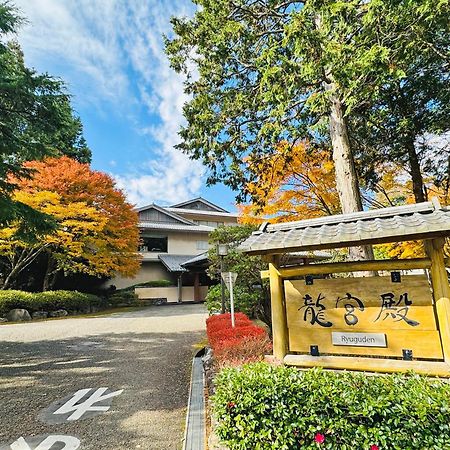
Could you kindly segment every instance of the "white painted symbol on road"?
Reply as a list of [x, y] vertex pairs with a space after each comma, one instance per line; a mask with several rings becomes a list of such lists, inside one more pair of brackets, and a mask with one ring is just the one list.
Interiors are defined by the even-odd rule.
[[110, 409], [110, 405], [106, 406], [94, 406], [95, 404], [122, 394], [123, 390], [116, 391], [103, 395], [107, 390], [108, 388], [101, 387], [96, 390], [85, 400], [81, 403], [79, 403], [90, 391], [95, 390], [90, 388], [86, 389], [82, 389], [76, 392], [73, 397], [53, 413], [54, 415], [67, 414], [73, 412], [66, 420], [69, 421], [74, 421], [79, 419], [86, 413], [92, 411], [98, 411], [105, 412]]
[[81, 443], [80, 440], [72, 436], [60, 435], [50, 435], [45, 438], [37, 447], [32, 447], [27, 443], [23, 437], [21, 437], [16, 441], [10, 445], [11, 450], [51, 450], [55, 444], [64, 444], [64, 447], [57, 447], [63, 450], [77, 450], [80, 446]]

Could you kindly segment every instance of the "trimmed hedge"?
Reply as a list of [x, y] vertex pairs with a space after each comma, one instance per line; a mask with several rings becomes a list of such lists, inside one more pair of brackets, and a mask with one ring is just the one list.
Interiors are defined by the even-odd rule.
[[361, 373], [339, 372], [327, 372], [320, 369], [301, 371], [294, 368], [274, 367], [264, 363], [258, 363], [237, 368], [228, 368], [221, 371], [215, 381], [216, 393], [213, 398], [214, 412], [218, 420], [217, 435], [231, 450], [268, 449], [398, 450], [450, 450], [450, 385], [445, 381], [432, 379], [412, 374], [402, 374], [371, 376]]
[[173, 287], [174, 283], [168, 280], [153, 280], [155, 281], [151, 281], [137, 284], [133, 287], [141, 288], [139, 287]]
[[15, 290], [0, 291], [0, 315], [6, 315], [11, 309], [25, 309], [30, 312], [41, 311], [54, 311], [60, 309], [64, 309], [70, 311], [84, 311], [93, 306], [98, 307], [106, 306], [106, 302], [99, 297], [91, 294], [82, 293], [77, 291], [64, 291], [64, 290], [33, 293]]
[[126, 304], [127, 305], [133, 305], [137, 303], [139, 299], [137, 295], [132, 291], [117, 291], [117, 292], [111, 295], [110, 295], [108, 299], [110, 304], [113, 306], [122, 305]]

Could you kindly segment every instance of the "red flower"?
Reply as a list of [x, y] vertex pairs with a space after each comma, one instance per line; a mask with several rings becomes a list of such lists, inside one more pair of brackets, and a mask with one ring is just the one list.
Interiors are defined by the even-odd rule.
[[370, 447], [370, 450], [380, 450], [378, 446], [374, 444], [375, 445], [371, 445]]
[[232, 409], [237, 405], [233, 402], [230, 402], [228, 404], [227, 402], [227, 407], [228, 409]]
[[323, 434], [319, 433], [318, 432], [315, 436], [315, 442], [319, 444], [320, 444], [324, 443], [325, 439], [325, 436]]

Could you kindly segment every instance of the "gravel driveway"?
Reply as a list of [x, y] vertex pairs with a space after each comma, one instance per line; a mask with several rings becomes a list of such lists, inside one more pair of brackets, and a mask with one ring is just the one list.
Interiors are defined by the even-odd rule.
[[[195, 351], [194, 345], [203, 340], [206, 314], [204, 305], [177, 305], [150, 308], [90, 318], [79, 318], [0, 326], [0, 445], [11, 444], [22, 436], [26, 438], [35, 435], [69, 435], [81, 441], [80, 449], [92, 450], [159, 449], [180, 449], [183, 435], [192, 355]], [[107, 412], [87, 413], [78, 420], [57, 424], [44, 423], [41, 412], [59, 400], [71, 397], [79, 390], [91, 388], [92, 392], [102, 387], [116, 393], [110, 400], [96, 405], [111, 405]], [[25, 439], [29, 446], [23, 446], [25, 450], [37, 448], [32, 439]], [[65, 448], [62, 444], [55, 444], [50, 450], [57, 450]]]

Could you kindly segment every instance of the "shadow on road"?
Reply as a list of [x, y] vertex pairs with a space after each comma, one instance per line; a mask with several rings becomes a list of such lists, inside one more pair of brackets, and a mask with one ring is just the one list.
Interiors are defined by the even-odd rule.
[[[82, 439], [84, 449], [179, 449], [184, 423], [184, 411], [187, 404], [188, 389], [192, 356], [196, 350], [194, 345], [203, 339], [204, 332], [161, 333], [149, 331], [144, 333], [125, 332], [94, 335], [60, 340], [27, 342], [0, 342], [0, 443], [9, 442], [21, 436], [48, 433], [70, 434]], [[67, 424], [49, 426], [38, 421], [37, 414], [55, 401], [80, 389], [106, 387], [115, 390], [124, 389], [123, 394], [114, 399], [111, 409], [106, 413], [96, 417]], [[176, 313], [178, 308], [164, 307], [164, 314]]]

